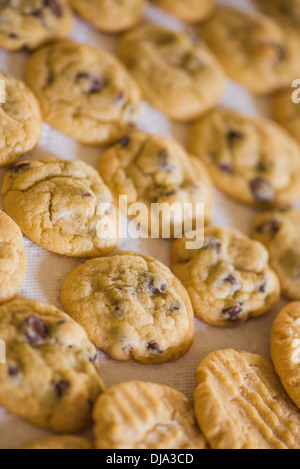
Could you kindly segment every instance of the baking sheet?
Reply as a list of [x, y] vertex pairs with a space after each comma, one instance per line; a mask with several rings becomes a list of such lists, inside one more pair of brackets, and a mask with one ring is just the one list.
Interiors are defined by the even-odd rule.
[[[274, 312], [266, 317], [251, 321], [235, 329], [221, 329], [211, 327], [195, 319], [195, 338], [193, 347], [187, 355], [177, 362], [170, 364], [150, 366], [141, 365], [133, 362], [127, 363], [118, 362], [102, 354], [102, 374], [107, 386], [123, 381], [138, 380], [147, 380], [170, 386], [192, 398], [194, 387], [194, 372], [201, 359], [208, 353], [217, 349], [232, 347], [263, 355], [269, 359], [269, 344], [270, 329], [276, 315], [285, 303], [283, 299]], [[25, 246], [29, 259], [27, 275], [18, 297], [43, 301], [61, 308], [60, 295], [62, 283], [70, 271], [83, 261], [53, 254], [38, 246], [25, 237]], [[38, 160], [48, 152], [65, 159], [80, 159], [95, 167], [102, 152], [102, 148], [85, 146], [79, 144], [44, 124], [42, 140], [37, 148], [25, 157]], [[17, 448], [34, 440], [48, 435], [48, 433], [33, 426], [0, 408], [0, 449], [9, 448]], [[255, 211], [237, 203], [217, 192], [216, 208], [213, 224], [220, 226], [231, 226], [249, 234]], [[167, 136], [172, 136], [185, 145], [187, 126], [172, 122], [145, 102], [142, 108], [142, 113], [138, 126], [142, 130]], [[222, 105], [244, 112], [252, 116], [262, 115], [268, 117], [268, 101], [263, 98], [256, 98], [234, 83], [228, 80], [226, 93], [222, 101]], [[158, 258], [162, 262], [169, 266], [170, 240], [139, 240], [135, 241], [122, 239], [117, 250], [132, 250]], [[72, 36], [74, 40], [102, 47], [114, 52], [117, 42], [117, 38], [101, 34], [77, 18]], [[24, 67], [28, 57], [27, 53], [8, 53], [0, 50], [0, 66], [19, 78], [24, 78]], [[162, 25], [174, 29], [187, 28], [180, 21], [150, 5], [146, 10], [145, 21]], [[248, 0], [223, 0], [218, 2], [250, 10], [255, 9]], [[4, 170], [0, 170], [1, 179]]]

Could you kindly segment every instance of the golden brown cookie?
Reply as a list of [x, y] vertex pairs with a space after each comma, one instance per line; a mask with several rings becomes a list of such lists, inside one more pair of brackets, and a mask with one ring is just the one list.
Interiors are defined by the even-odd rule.
[[125, 252], [116, 256], [91, 260], [75, 268], [69, 275], [63, 285], [62, 292], [62, 303], [65, 311], [84, 327], [91, 341], [99, 348], [103, 350], [116, 359], [125, 361], [132, 359], [147, 364], [175, 361], [184, 355], [191, 347], [194, 335], [194, 324], [192, 307], [186, 290], [168, 268], [155, 259], [132, 252]]
[[207, 444], [196, 423], [193, 408], [193, 403], [182, 394], [168, 387], [158, 384], [135, 381], [116, 385], [108, 389], [96, 403], [93, 414], [95, 422], [96, 448], [101, 449], [207, 449]]
[[260, 208], [290, 206], [300, 198], [300, 152], [299, 147], [293, 139], [279, 126], [270, 120], [259, 118], [251, 118], [233, 110], [220, 108], [213, 111], [193, 124], [190, 129], [188, 147], [190, 151], [201, 159], [207, 166], [216, 185], [226, 194], [240, 202]]
[[20, 229], [9, 216], [0, 210], [0, 304], [10, 300], [15, 297], [25, 277], [28, 260], [24, 247], [22, 234]]
[[281, 91], [272, 97], [272, 110], [274, 118], [289, 132], [296, 141], [300, 144], [300, 104], [296, 102], [293, 102], [293, 93], [297, 92], [295, 97], [298, 101], [299, 97], [299, 93], [296, 89], [288, 88], [288, 89]]
[[63, 160], [50, 156], [38, 161], [23, 161], [9, 169], [4, 175], [2, 189], [2, 196], [5, 209], [20, 227], [24, 234], [36, 243], [52, 252], [73, 257], [97, 257], [113, 250], [117, 244], [117, 214], [113, 204], [111, 193], [104, 184], [96, 170], [80, 160]]
[[34, 92], [40, 102], [44, 119], [55, 128], [82, 143], [106, 145], [116, 141], [123, 136], [138, 119], [140, 110], [140, 95], [138, 87], [120, 62], [112, 55], [104, 50], [85, 44], [81, 44], [63, 39], [40, 49], [32, 55], [28, 62], [26, 72], [26, 79], [29, 86]]
[[182, 20], [189, 23], [195, 23], [201, 21], [205, 19], [212, 14], [215, 4], [214, 0], [162, 0], [151, 0], [155, 5], [178, 17]]
[[103, 385], [99, 372], [99, 360], [97, 351], [88, 338], [83, 328], [65, 314], [54, 307], [37, 301], [21, 300], [16, 300], [0, 306], [0, 339], [6, 343], [6, 363], [0, 366], [0, 405], [9, 411], [40, 427], [59, 433], [76, 433], [82, 431], [91, 424], [91, 414], [94, 402], [103, 389]]
[[[128, 216], [132, 209], [132, 204], [144, 204], [147, 208], [148, 217], [144, 220], [144, 228], [149, 231], [154, 228], [153, 222], [158, 221], [161, 236], [164, 228], [172, 237], [176, 231], [182, 232], [183, 220], [191, 225], [190, 231], [196, 222], [203, 223], [203, 214], [196, 215], [196, 204], [204, 203], [204, 218], [205, 224], [209, 224], [212, 218], [214, 205], [214, 193], [212, 183], [205, 167], [198, 159], [186, 152], [175, 140], [141, 132], [135, 132], [125, 137], [117, 144], [109, 149], [101, 156], [98, 167], [101, 176], [112, 192], [117, 200], [120, 195], [126, 195], [128, 199]], [[178, 203], [178, 221], [173, 219], [171, 211], [167, 212], [163, 220], [159, 220], [159, 214], [152, 204], [167, 204], [171, 207]], [[185, 216], [186, 204], [191, 204], [192, 211], [189, 217]]]
[[94, 448], [91, 441], [85, 438], [73, 436], [66, 435], [64, 436], [55, 436], [46, 438], [35, 442], [25, 446], [21, 449], [34, 450], [90, 450]]
[[300, 211], [296, 209], [289, 209], [291, 210], [272, 211], [261, 214], [255, 219], [253, 237], [264, 244], [270, 253], [270, 262], [272, 267], [278, 275], [282, 288], [283, 294], [288, 298], [292, 300], [300, 300], [300, 250], [299, 243], [300, 221]]
[[23, 48], [34, 49], [47, 42], [57, 39], [67, 37], [71, 32], [73, 25], [73, 15], [67, 0], [0, 0], [0, 47], [12, 51], [19, 50]]
[[300, 449], [300, 412], [289, 398], [275, 373], [271, 362], [260, 356], [245, 352], [229, 349], [214, 352], [208, 355], [200, 364], [196, 372], [197, 388], [194, 395], [195, 399], [195, 411], [198, 424], [212, 449]]
[[278, 315], [273, 325], [271, 335], [271, 354], [275, 369], [284, 387], [289, 395], [298, 407], [300, 409], [300, 374], [299, 370], [300, 358], [300, 302], [294, 302], [286, 306]]
[[183, 122], [192, 120], [208, 111], [218, 103], [224, 91], [224, 74], [217, 60], [204, 44], [199, 42], [187, 32], [181, 31], [174, 31], [155, 25], [146, 25], [134, 29], [124, 35], [120, 42], [119, 53], [121, 58], [138, 83], [146, 100], [155, 107], [172, 119]]
[[278, 278], [269, 266], [269, 257], [265, 248], [259, 243], [255, 242], [236, 230], [225, 228], [209, 227], [205, 229], [203, 246], [198, 249], [187, 249], [187, 238], [177, 239], [173, 245], [171, 253], [172, 270], [187, 289], [191, 299], [196, 317], [214, 326], [229, 327], [241, 324], [251, 317], [258, 317], [271, 311], [278, 302], [280, 295], [280, 288]]
[[99, 30], [109, 33], [117, 33], [128, 29], [140, 22], [146, 4], [146, 0], [128, 0], [124, 1], [116, 0], [71, 0], [71, 3], [77, 13], [83, 18]]
[[33, 149], [37, 144], [41, 136], [42, 130], [42, 118], [40, 108], [36, 98], [29, 88], [21, 81], [14, 78], [4, 71], [0, 69], [0, 79], [5, 83], [5, 102], [0, 104], [0, 120], [1, 124], [0, 131], [0, 166], [8, 165], [12, 163], [21, 155]]
[[215, 14], [209, 21], [204, 24], [201, 34], [220, 61], [229, 77], [241, 84], [256, 94], [268, 94], [289, 85], [297, 77], [300, 65], [299, 42], [298, 38], [291, 35], [275, 21], [270, 17], [256, 13], [250, 13], [229, 7], [224, 6], [217, 9]]

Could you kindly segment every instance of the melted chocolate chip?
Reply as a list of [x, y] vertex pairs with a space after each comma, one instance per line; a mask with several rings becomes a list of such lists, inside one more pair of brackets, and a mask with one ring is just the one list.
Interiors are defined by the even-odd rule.
[[19, 371], [19, 369], [15, 366], [9, 366], [8, 369], [8, 374], [10, 377], [14, 377], [18, 375]]
[[228, 174], [233, 174], [234, 172], [234, 171], [233, 167], [227, 164], [219, 164], [219, 169], [223, 172], [224, 172]]
[[242, 313], [242, 309], [241, 305], [237, 305], [223, 310], [222, 313], [223, 314], [227, 317], [230, 322], [235, 322], [239, 321], [241, 313]]
[[256, 171], [262, 172], [266, 172], [267, 170], [268, 169], [266, 164], [262, 161], [258, 163], [256, 169], [258, 170]]
[[166, 293], [166, 292], [168, 288], [166, 284], [161, 284], [157, 289], [154, 285], [153, 279], [149, 279], [148, 284], [148, 286], [151, 292], [155, 295], [162, 294]]
[[162, 354], [163, 352], [159, 346], [155, 341], [152, 341], [148, 343], [147, 349], [152, 351], [158, 354]]
[[258, 292], [262, 293], [266, 293], [267, 289], [267, 285], [266, 280], [262, 285], [258, 287]]
[[243, 140], [244, 138], [244, 136], [240, 131], [236, 130], [230, 130], [227, 135], [227, 138], [230, 144], [231, 144], [238, 140]]
[[11, 172], [15, 173], [14, 174], [18, 173], [22, 171], [24, 171], [30, 168], [30, 163], [21, 163], [11, 168]]
[[102, 90], [105, 86], [105, 81], [99, 77], [96, 76], [91, 73], [85, 72], [81, 73], [79, 73], [76, 78], [76, 80], [78, 80], [85, 79], [89, 81], [88, 93], [96, 93]]
[[70, 387], [70, 383], [68, 381], [62, 380], [55, 385], [55, 392], [57, 396], [59, 398], [63, 396]]
[[222, 248], [222, 245], [219, 239], [215, 238], [210, 238], [212, 239], [207, 239], [204, 244], [203, 248], [206, 249], [212, 249], [216, 251], [218, 253], [220, 253]]
[[273, 236], [275, 236], [279, 231], [281, 227], [281, 225], [278, 219], [274, 218], [274, 219], [266, 221], [260, 225], [256, 228], [256, 232], [263, 234], [269, 234]]
[[252, 193], [254, 197], [258, 202], [265, 203], [272, 201], [274, 199], [275, 193], [274, 189], [271, 185], [266, 179], [258, 177], [251, 181], [250, 186]]
[[44, 6], [50, 9], [53, 14], [57, 17], [59, 18], [62, 17], [63, 13], [63, 10], [61, 4], [56, 0], [44, 0]]
[[237, 283], [237, 279], [231, 274], [229, 274], [225, 279], [224, 277], [224, 281], [230, 283], [232, 285], [236, 285]]
[[122, 147], [126, 147], [128, 146], [130, 142], [130, 138], [127, 136], [123, 137], [119, 142], [119, 143]]
[[38, 316], [37, 315], [33, 315], [29, 317], [28, 317], [25, 322], [25, 336], [29, 344], [36, 344], [43, 343], [46, 338], [48, 334], [48, 331], [47, 326], [43, 320]]
[[15, 39], [19, 38], [19, 35], [16, 33], [10, 33], [9, 36], [11, 39]]

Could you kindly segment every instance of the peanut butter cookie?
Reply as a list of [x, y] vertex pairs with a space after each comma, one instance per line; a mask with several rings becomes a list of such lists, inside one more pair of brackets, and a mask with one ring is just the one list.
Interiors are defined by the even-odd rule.
[[271, 362], [260, 356], [245, 352], [228, 349], [214, 352], [208, 355], [201, 363], [196, 372], [197, 388], [195, 392], [195, 411], [198, 424], [212, 449], [300, 449], [300, 435], [299, 431], [300, 419], [300, 412], [289, 398], [275, 373]]

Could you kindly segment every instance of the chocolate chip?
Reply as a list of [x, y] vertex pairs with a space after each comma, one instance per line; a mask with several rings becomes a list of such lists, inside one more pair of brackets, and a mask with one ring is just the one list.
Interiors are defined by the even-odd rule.
[[158, 354], [162, 354], [163, 352], [159, 346], [155, 341], [152, 341], [148, 343], [147, 349], [152, 351]]
[[31, 315], [33, 316], [28, 317], [25, 322], [25, 335], [29, 344], [36, 344], [43, 343], [46, 338], [48, 334], [48, 330], [47, 326], [44, 321], [40, 317], [36, 315]]
[[275, 236], [279, 231], [281, 227], [281, 225], [278, 219], [274, 218], [274, 219], [266, 221], [260, 225], [256, 228], [256, 232], [263, 234], [269, 234], [273, 236]]
[[237, 130], [230, 130], [227, 135], [227, 138], [230, 144], [234, 143], [237, 140], [243, 140], [244, 138], [244, 134]]
[[79, 73], [76, 78], [76, 80], [78, 80], [85, 79], [89, 81], [88, 93], [96, 93], [100, 91], [105, 87], [106, 83], [104, 80], [96, 76], [91, 73], [85, 72], [81, 73]]
[[228, 174], [233, 174], [234, 172], [234, 171], [233, 167], [227, 164], [219, 164], [219, 169], [224, 172]]
[[62, 17], [63, 13], [63, 10], [61, 4], [56, 0], [44, 0], [44, 6], [50, 9], [53, 14], [57, 17], [59, 18]]
[[84, 193], [83, 193], [82, 197], [87, 198], [92, 198], [93, 197], [90, 193], [86, 192]]
[[262, 161], [260, 161], [257, 165], [256, 169], [258, 170], [256, 171], [262, 172], [266, 172], [267, 170], [268, 169], [266, 164]]
[[165, 284], [161, 284], [158, 288], [154, 286], [154, 282], [153, 279], [149, 279], [148, 283], [148, 287], [153, 294], [155, 295], [162, 294], [166, 293], [168, 286]]
[[275, 193], [274, 189], [271, 185], [266, 179], [258, 177], [259, 178], [256, 178], [250, 182], [250, 187], [252, 192], [255, 199], [260, 202], [265, 203], [272, 201], [274, 199]]
[[237, 279], [231, 274], [229, 274], [225, 279], [224, 277], [224, 281], [230, 283], [232, 285], [236, 285], [237, 283]]
[[99, 354], [101, 353], [101, 350], [96, 347], [95, 348], [95, 355], [93, 355], [93, 356], [89, 358], [90, 363], [94, 364], [99, 358]]
[[10, 33], [9, 36], [11, 39], [16, 39], [20, 37], [17, 33]]
[[222, 314], [225, 315], [230, 322], [235, 322], [239, 321], [241, 313], [242, 313], [242, 309], [241, 305], [236, 305], [229, 308], [224, 309], [222, 310]]
[[262, 285], [258, 287], [258, 292], [262, 293], [266, 293], [267, 289], [267, 285], [266, 280]]
[[127, 136], [123, 137], [119, 142], [119, 143], [122, 147], [126, 147], [128, 146], [130, 142], [130, 138]]
[[11, 172], [15, 173], [14, 174], [18, 173], [22, 171], [24, 171], [30, 168], [30, 163], [21, 163], [17, 165], [16, 165], [11, 168]]
[[10, 377], [14, 377], [18, 375], [19, 371], [19, 369], [15, 366], [9, 366], [8, 369], [8, 374]]
[[203, 248], [206, 249], [212, 249], [216, 251], [218, 253], [220, 253], [222, 248], [222, 245], [219, 239], [215, 238], [210, 238], [212, 239], [207, 239], [204, 244]]
[[174, 167], [170, 162], [168, 153], [166, 150], [162, 150], [159, 154], [160, 165], [163, 170], [168, 173], [170, 173], [173, 171]]
[[57, 397], [61, 398], [70, 387], [70, 383], [68, 381], [62, 380], [55, 385], [55, 390]]

